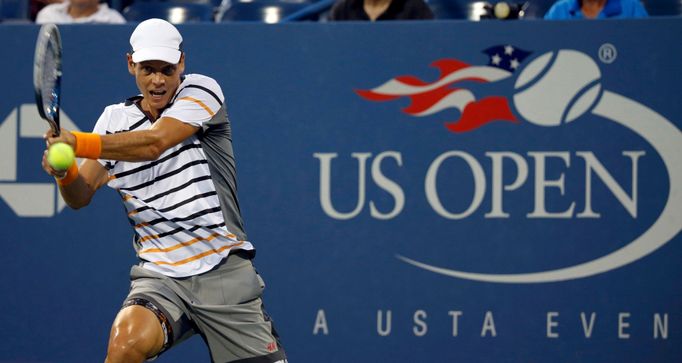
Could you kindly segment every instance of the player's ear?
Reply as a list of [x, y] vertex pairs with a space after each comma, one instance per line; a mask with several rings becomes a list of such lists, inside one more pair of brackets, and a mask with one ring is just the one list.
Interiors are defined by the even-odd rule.
[[131, 75], [135, 75], [135, 64], [132, 59], [132, 55], [129, 53], [127, 53], [127, 60], [128, 70]]
[[183, 74], [185, 69], [185, 53], [183, 52], [182, 51], [180, 59], [177, 66], [178, 74]]

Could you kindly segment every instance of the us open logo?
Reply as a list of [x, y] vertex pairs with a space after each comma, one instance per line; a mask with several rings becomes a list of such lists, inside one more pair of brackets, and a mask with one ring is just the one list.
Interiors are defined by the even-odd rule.
[[[0, 152], [3, 156], [0, 160], [0, 198], [18, 217], [51, 217], [63, 210], [66, 206], [58, 191], [54, 182], [48, 183], [34, 183], [22, 181], [18, 176], [19, 165], [24, 165], [31, 162], [39, 169], [41, 160], [22, 160], [17, 151], [18, 145], [22, 139], [41, 139], [48, 127], [44, 120], [40, 118], [35, 104], [23, 104], [11, 111], [0, 124]], [[62, 109], [61, 114], [61, 125], [70, 130], [80, 131]]]
[[[440, 60], [432, 64], [440, 70], [440, 76], [434, 82], [426, 82], [412, 76], [395, 77], [372, 89], [355, 91], [368, 101], [383, 102], [407, 97], [411, 102], [402, 112], [415, 117], [435, 115], [446, 109], [457, 108], [461, 117], [455, 121], [444, 120], [445, 128], [454, 133], [474, 132], [481, 127], [495, 127], [495, 123], [504, 122], [519, 124], [525, 122], [541, 127], [554, 128], [566, 127], [568, 123], [587, 122], [610, 122], [637, 135], [657, 153], [665, 167], [668, 183], [667, 198], [660, 213], [646, 230], [614, 251], [590, 260], [565, 267], [522, 273], [480, 273], [426, 263], [414, 256], [396, 255], [400, 260], [422, 269], [448, 276], [485, 282], [506, 283], [538, 283], [563, 281], [593, 276], [625, 266], [652, 253], [673, 239], [682, 227], [682, 141], [682, 135], [674, 123], [644, 104], [609, 90], [609, 84], [601, 84], [601, 70], [593, 58], [579, 51], [568, 49], [547, 52], [534, 58], [530, 57], [530, 52], [507, 45], [489, 48], [485, 52], [491, 61], [486, 65], [470, 65], [458, 60]], [[465, 218], [479, 205], [485, 190], [485, 180], [479, 164], [463, 151], [442, 154], [431, 166], [425, 180], [427, 198], [438, 214], [451, 219]], [[462, 158], [468, 163], [477, 182], [471, 207], [462, 213], [451, 213], [444, 208], [437, 195], [429, 191], [429, 184], [434, 185], [438, 174], [438, 163], [449, 157]], [[622, 152], [632, 161], [633, 183], [630, 195], [621, 188], [596, 158], [588, 152], [576, 152], [578, 156], [585, 160], [588, 172], [597, 174], [632, 216], [636, 216], [637, 187], [635, 178], [637, 161], [645, 152]], [[465, 81], [492, 83], [517, 75], [512, 96], [489, 96], [478, 99], [467, 89], [459, 86]], [[504, 186], [505, 191], [514, 190], [526, 180], [528, 165], [515, 153], [490, 153], [493, 160], [511, 159], [521, 171], [513, 184]], [[325, 171], [334, 156], [317, 154], [321, 167], [321, 202], [326, 213], [336, 219], [333, 208], [324, 194], [330, 192], [324, 185]], [[394, 188], [395, 200], [404, 204], [404, 196]], [[582, 212], [583, 216], [595, 216], [588, 204]], [[393, 157], [401, 165], [400, 155], [386, 155], [380, 157]], [[503, 214], [501, 206], [497, 211], [494, 206], [490, 214]]]

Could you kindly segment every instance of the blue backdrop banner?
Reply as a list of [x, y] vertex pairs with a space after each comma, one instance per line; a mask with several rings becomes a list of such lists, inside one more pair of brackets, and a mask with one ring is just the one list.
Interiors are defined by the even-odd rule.
[[[181, 25], [188, 73], [207, 74], [221, 83], [233, 128], [241, 204], [249, 237], [259, 251], [255, 263], [267, 283], [265, 300], [292, 362], [679, 362], [682, 352], [681, 236], [682, 218], [682, 72], [680, 68], [682, 19], [554, 22], [534, 21], [498, 22], [329, 23], [276, 25], [250, 24]], [[0, 362], [103, 362], [110, 325], [127, 293], [129, 267], [136, 263], [131, 230], [116, 193], [104, 187], [87, 208], [75, 211], [64, 206], [52, 181], [40, 168], [46, 126], [35, 109], [31, 78], [36, 25], [0, 26], [6, 87], [0, 100], [0, 215], [3, 224], [0, 290]], [[66, 128], [90, 131], [105, 106], [137, 94], [134, 79], [128, 74], [125, 61], [132, 26], [71, 26], [61, 26], [64, 54], [62, 118]], [[210, 362], [202, 341], [197, 337], [161, 356], [157, 362]]]

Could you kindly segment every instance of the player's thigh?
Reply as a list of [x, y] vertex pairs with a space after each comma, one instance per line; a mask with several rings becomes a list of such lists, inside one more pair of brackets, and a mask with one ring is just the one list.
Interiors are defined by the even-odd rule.
[[131, 288], [123, 306], [139, 305], [155, 314], [158, 322], [162, 327], [164, 338], [163, 346], [159, 354], [195, 334], [193, 322], [189, 318], [186, 306], [192, 302], [179, 292], [184, 292], [187, 286], [181, 287], [181, 283], [138, 266], [134, 266], [131, 270]]
[[156, 315], [151, 310], [139, 305], [130, 305], [120, 310], [112, 326], [109, 342], [110, 349], [129, 349], [132, 347], [138, 351], [145, 353], [148, 356], [154, 355], [160, 351], [163, 346], [165, 336], [160, 322]]
[[220, 362], [274, 362], [285, 359], [285, 354], [271, 320], [264, 311], [261, 296], [265, 285], [249, 259], [235, 253], [226, 261], [215, 269], [196, 278], [192, 286], [196, 301], [202, 302], [193, 304], [193, 319], [208, 345], [213, 361]]

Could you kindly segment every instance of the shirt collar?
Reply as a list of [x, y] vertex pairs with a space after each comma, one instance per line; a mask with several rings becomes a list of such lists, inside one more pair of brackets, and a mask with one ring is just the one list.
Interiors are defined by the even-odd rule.
[[569, 13], [573, 15], [580, 14], [580, 3], [582, 3], [578, 0], [571, 0], [570, 4]]

